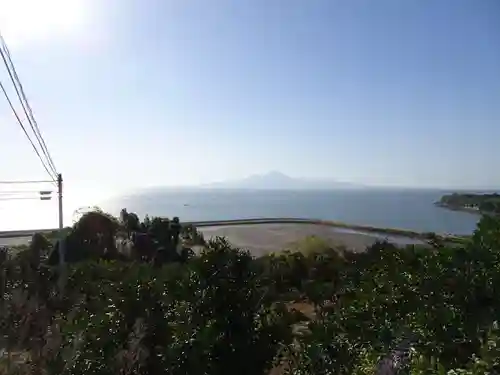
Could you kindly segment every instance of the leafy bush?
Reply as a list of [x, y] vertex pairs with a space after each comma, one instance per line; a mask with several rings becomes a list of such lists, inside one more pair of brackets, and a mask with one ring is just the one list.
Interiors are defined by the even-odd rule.
[[[3, 346], [12, 353], [25, 353], [27, 358], [9, 369], [18, 373], [69, 374], [238, 374], [259, 375], [274, 372], [297, 374], [360, 374], [408, 372], [412, 374], [481, 374], [499, 371], [499, 333], [496, 321], [500, 315], [500, 222], [494, 217], [484, 217], [470, 241], [458, 246], [409, 246], [402, 248], [383, 242], [376, 243], [361, 254], [325, 247], [304, 252], [285, 252], [255, 259], [248, 252], [234, 248], [222, 238], [208, 241], [198, 255], [191, 254], [182, 261], [172, 258], [160, 264], [116, 260], [90, 259], [70, 265], [67, 270], [47, 267], [41, 252], [27, 250], [23, 256], [9, 256], [5, 253], [0, 257], [3, 297], [0, 308]], [[178, 220], [148, 219], [138, 225], [158, 246], [170, 244], [178, 232], [180, 241], [194, 241], [196, 230], [176, 227]], [[314, 311], [307, 314], [297, 311], [308, 306]]]

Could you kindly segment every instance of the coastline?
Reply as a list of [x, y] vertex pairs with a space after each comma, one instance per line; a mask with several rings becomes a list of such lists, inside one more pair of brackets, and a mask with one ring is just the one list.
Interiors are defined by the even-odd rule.
[[[428, 234], [399, 228], [384, 228], [362, 225], [350, 224], [342, 222], [316, 219], [290, 218], [256, 218], [254, 219], [246, 219], [224, 220], [213, 221], [193, 222], [186, 222], [187, 225], [191, 224], [197, 227], [211, 227], [226, 226], [247, 225], [270, 224], [309, 224], [326, 226], [336, 228], [346, 229], [358, 232], [363, 232], [384, 235], [398, 236], [423, 240], [428, 239]], [[449, 234], [436, 234], [439, 236], [449, 236]]]
[[319, 246], [330, 246], [334, 248], [343, 248], [355, 252], [362, 252], [378, 241], [388, 241], [396, 246], [417, 245], [427, 245], [426, 241], [404, 237], [363, 232], [337, 227], [307, 223], [268, 223], [228, 225], [197, 227], [206, 240], [223, 237], [236, 247], [247, 250], [254, 256], [259, 256], [288, 250], [293, 252], [300, 248], [305, 249], [312, 244]]
[[[249, 219], [219, 220], [209, 221], [199, 221], [183, 222], [182, 225], [191, 225], [202, 228], [211, 227], [270, 224], [310, 224], [342, 229], [353, 231], [361, 235], [375, 234], [409, 238], [425, 241], [430, 239], [430, 233], [425, 233], [397, 228], [382, 228], [370, 226], [351, 224], [341, 222], [315, 219], [293, 218], [251, 218]], [[30, 237], [37, 232], [46, 234], [50, 234], [58, 231], [58, 229], [33, 229], [31, 230], [5, 231], [0, 231], [0, 238], [19, 238]], [[446, 233], [434, 233], [437, 237], [450, 242], [463, 241], [464, 236], [457, 235]]]
[[438, 207], [449, 210], [454, 211], [463, 212], [472, 214], [480, 216], [484, 213], [479, 210], [479, 209], [472, 208], [459, 206], [451, 205], [445, 203], [439, 202], [435, 202], [434, 204]]

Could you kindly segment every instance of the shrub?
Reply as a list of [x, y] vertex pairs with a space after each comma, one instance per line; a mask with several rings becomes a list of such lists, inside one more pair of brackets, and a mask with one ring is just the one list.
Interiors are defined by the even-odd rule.
[[[13, 367], [21, 373], [66, 374], [231, 374], [256, 375], [267, 374], [272, 368], [293, 374], [365, 374], [396, 367], [396, 357], [408, 358], [411, 374], [477, 374], [498, 372], [500, 352], [496, 322], [500, 314], [500, 223], [497, 218], [484, 217], [470, 241], [461, 245], [432, 248], [421, 246], [397, 247], [386, 242], [376, 243], [361, 253], [341, 252], [331, 248], [304, 252], [286, 252], [255, 259], [246, 251], [232, 247], [226, 240], [219, 238], [209, 241], [198, 255], [191, 254], [182, 261], [166, 262], [153, 267], [150, 263], [114, 260], [90, 259], [70, 265], [65, 276], [58, 268], [47, 267], [41, 253], [27, 250], [18, 256], [0, 252], [2, 298], [0, 308], [1, 328], [5, 347], [11, 352], [29, 354], [28, 359]], [[153, 218], [144, 226], [156, 242], [172, 241], [172, 222]], [[315, 312], [307, 316], [293, 310], [297, 305], [308, 306]], [[62, 294], [60, 280], [67, 280]]]

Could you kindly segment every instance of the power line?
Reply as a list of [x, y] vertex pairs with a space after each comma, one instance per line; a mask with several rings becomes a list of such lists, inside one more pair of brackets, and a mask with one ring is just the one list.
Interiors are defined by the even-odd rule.
[[6, 201], [23, 200], [51, 200], [50, 198], [46, 199], [48, 198], [32, 197], [18, 197], [6, 198], [0, 197], [0, 201]]
[[16, 93], [26, 115], [31, 128], [41, 147], [42, 151], [47, 159], [49, 166], [54, 174], [57, 175], [57, 169], [51, 157], [47, 147], [34, 116], [24, 91], [23, 87], [16, 70], [8, 47], [1, 33], [0, 34], [0, 53], [15, 89]]
[[[57, 186], [58, 194], [58, 203], [59, 229], [63, 229], [63, 213], [62, 190], [63, 182], [62, 175], [58, 173], [34, 116], [26, 96], [13, 62], [7, 45], [3, 37], [0, 32], [0, 54], [13, 84], [17, 95], [32, 131], [35, 136], [48, 163], [48, 167], [29, 135], [13, 105], [2, 82], [0, 80], [0, 87], [12, 110], [18, 122], [51, 180], [52, 181], [0, 181], [0, 184], [16, 184], [21, 183], [25, 184], [44, 183], [51, 182]], [[52, 199], [52, 191], [39, 191], [39, 197], [10, 197], [6, 196], [0, 197], [0, 201], [25, 200], [33, 200], [35, 199], [44, 201]]]
[[0, 184], [27, 184], [44, 183], [52, 183], [55, 181], [51, 180], [40, 180], [36, 181], [33, 180], [29, 181], [0, 181]]
[[51, 173], [45, 164], [38, 150], [31, 139], [17, 113], [1, 81], [0, 82], [0, 87], [4, 94], [17, 120], [23, 131], [27, 137], [33, 148], [35, 152], [39, 158], [44, 168], [52, 179], [53, 183], [54, 181], [55, 183], [56, 179]]
[[[45, 196], [43, 196], [31, 194], [18, 195], [14, 194], [8, 195], [9, 194], [5, 195], [0, 194], [0, 200], [9, 200], [26, 199], [30, 198], [31, 199], [40, 199]], [[47, 197], [51, 199], [51, 196], [46, 196]]]
[[52, 193], [52, 191], [46, 190], [48, 191], [36, 190], [18, 190], [10, 191], [0, 190], [0, 196], [3, 195], [15, 195], [34, 194], [47, 195]]
[[18, 76], [7, 45], [3, 37], [0, 32], [0, 40], [1, 44], [0, 49], [0, 54], [3, 60], [15, 89], [19, 100], [20, 101], [27, 119], [34, 134], [38, 141], [44, 154], [48, 161], [49, 166], [54, 174], [57, 175], [57, 170], [48, 150], [45, 142], [34, 117], [32, 110], [27, 99], [21, 82]]

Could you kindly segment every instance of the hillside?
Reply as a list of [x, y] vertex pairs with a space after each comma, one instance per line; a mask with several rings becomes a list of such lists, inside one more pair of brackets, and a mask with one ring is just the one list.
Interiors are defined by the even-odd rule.
[[437, 205], [443, 207], [455, 210], [462, 210], [471, 212], [486, 213], [491, 213], [500, 214], [500, 194], [495, 193], [487, 194], [479, 194], [465, 193], [461, 194], [457, 193], [452, 193], [454, 194], [445, 195], [441, 197], [440, 201], [436, 202]]

